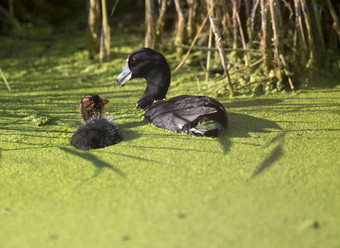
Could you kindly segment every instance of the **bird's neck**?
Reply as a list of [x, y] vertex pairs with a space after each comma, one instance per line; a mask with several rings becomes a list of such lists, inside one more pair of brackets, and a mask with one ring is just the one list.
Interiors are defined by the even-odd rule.
[[148, 74], [146, 78], [147, 82], [147, 87], [145, 93], [147, 93], [147, 95], [155, 97], [154, 98], [154, 100], [159, 100], [164, 99], [170, 86], [171, 78], [170, 70], [161, 70], [163, 71], [157, 70], [155, 70]]
[[83, 120], [83, 122], [87, 122], [87, 121], [95, 119], [102, 118], [102, 113], [95, 111], [90, 112], [88, 111], [81, 111], [81, 116]]

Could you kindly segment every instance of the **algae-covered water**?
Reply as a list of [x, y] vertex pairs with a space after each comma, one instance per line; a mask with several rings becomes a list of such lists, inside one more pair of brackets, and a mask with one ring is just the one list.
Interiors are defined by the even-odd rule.
[[[130, 81], [124, 88], [115, 87], [113, 77], [123, 69], [127, 54], [142, 45], [140, 38], [124, 37], [127, 42], [113, 45], [112, 62], [100, 64], [87, 59], [84, 38], [51, 34], [37, 38], [5, 38], [1, 40], [0, 65], [13, 89], [9, 93], [1, 80], [0, 92], [0, 247], [230, 247], [340, 247], [340, 120], [340, 86], [330, 89], [312, 89], [292, 94], [278, 94], [253, 98], [248, 97], [218, 98], [228, 111], [230, 122], [228, 130], [219, 138], [198, 138], [157, 129], [143, 120], [142, 112], [135, 110], [135, 105], [146, 85], [143, 80]], [[88, 93], [95, 93], [109, 100], [105, 110], [115, 118], [122, 132], [125, 141], [113, 146], [85, 152], [76, 149], [69, 144], [72, 133], [81, 125], [77, 110], [81, 97]], [[174, 76], [168, 97], [184, 94], [202, 94], [190, 72], [183, 68], [179, 74]], [[171, 67], [177, 62], [170, 59]]]

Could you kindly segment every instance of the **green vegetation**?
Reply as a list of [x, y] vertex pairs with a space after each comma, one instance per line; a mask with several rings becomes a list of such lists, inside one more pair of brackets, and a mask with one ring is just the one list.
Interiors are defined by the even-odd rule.
[[[318, 77], [325, 79], [320, 81], [325, 86], [336, 77], [340, 77], [340, 23], [339, 19], [340, 5], [338, 0], [204, 0], [109, 0], [77, 0], [62, 2], [55, 0], [35, 0], [31, 1], [9, 0], [0, 5], [0, 33], [14, 35], [21, 37], [30, 31], [32, 26], [53, 26], [54, 29], [63, 30], [74, 36], [77, 30], [82, 37], [86, 35], [86, 48], [89, 52], [88, 57], [103, 61], [110, 60], [111, 47], [119, 43], [119, 35], [129, 32], [128, 43], [132, 36], [139, 36], [137, 43], [141, 46], [149, 47], [164, 53], [173, 54], [176, 59], [173, 69], [185, 58], [184, 53], [190, 54], [185, 65], [194, 71], [203, 71], [195, 77], [202, 81], [201, 87], [208, 87], [210, 93], [219, 95], [268, 94], [285, 90], [293, 91], [310, 86], [310, 81]], [[111, 29], [114, 35], [110, 35]]]
[[[328, 88], [255, 97], [241, 96], [230, 98], [218, 97], [229, 113], [230, 123], [228, 130], [218, 139], [193, 137], [161, 130], [143, 121], [143, 113], [135, 110], [135, 104], [145, 88], [145, 80], [134, 80], [123, 88], [115, 87], [113, 77], [125, 66], [126, 54], [143, 45], [143, 38], [114, 32], [115, 44], [112, 49], [112, 62], [100, 64], [88, 60], [88, 54], [84, 47], [83, 35], [59, 35], [50, 30], [38, 35], [26, 28], [27, 35], [17, 38], [1, 37], [0, 65], [13, 91], [8, 91], [5, 84], [0, 85], [0, 247], [167, 247], [339, 247], [340, 143], [339, 131], [340, 87]], [[81, 123], [76, 110], [80, 101], [86, 93], [95, 93], [111, 101], [106, 107], [107, 114], [114, 117], [122, 130], [124, 141], [116, 145], [86, 152], [77, 150], [68, 143], [72, 134]], [[173, 78], [168, 97], [184, 94], [206, 94], [206, 86], [200, 83], [188, 67], [183, 67]], [[166, 54], [173, 69], [177, 63], [172, 54]], [[323, 80], [310, 81], [312, 86]]]

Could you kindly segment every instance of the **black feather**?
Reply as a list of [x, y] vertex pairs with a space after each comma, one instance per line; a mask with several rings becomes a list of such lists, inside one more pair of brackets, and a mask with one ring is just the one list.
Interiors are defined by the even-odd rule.
[[129, 55], [127, 65], [117, 79], [117, 83], [125, 78], [121, 86], [129, 80], [133, 78], [145, 78], [147, 81], [147, 86], [145, 91], [137, 103], [137, 108], [146, 109], [145, 118], [156, 126], [161, 128], [179, 132], [184, 132], [198, 136], [218, 136], [222, 128], [226, 128], [228, 123], [228, 119], [226, 111], [223, 105], [215, 99], [205, 96], [182, 95], [166, 100], [161, 100], [165, 98], [171, 79], [171, 75], [169, 66], [163, 55], [149, 48], [142, 48]]
[[88, 121], [81, 127], [74, 134], [71, 139], [71, 144], [77, 148], [83, 150], [87, 150], [92, 149], [101, 148], [119, 143], [122, 139], [118, 127], [111, 121], [105, 118], [97, 118]]
[[217, 130], [203, 134], [198, 132], [194, 133], [194, 129], [199, 124], [211, 122], [219, 123], [222, 127], [226, 128], [228, 123], [228, 118], [225, 110], [222, 104], [212, 98], [205, 96], [181, 95], [167, 100], [159, 101], [153, 104], [145, 114], [145, 118], [151, 123], [158, 127], [178, 132], [185, 132], [199, 136], [218, 136], [220, 130]]
[[79, 112], [85, 124], [78, 129], [74, 134], [71, 139], [70, 143], [77, 148], [83, 150], [87, 150], [92, 149], [101, 148], [119, 143], [122, 139], [121, 135], [119, 131], [118, 127], [112, 120], [105, 118], [104, 113], [104, 107], [109, 101], [105, 99], [101, 99], [98, 95], [86, 95], [82, 100], [79, 107]]

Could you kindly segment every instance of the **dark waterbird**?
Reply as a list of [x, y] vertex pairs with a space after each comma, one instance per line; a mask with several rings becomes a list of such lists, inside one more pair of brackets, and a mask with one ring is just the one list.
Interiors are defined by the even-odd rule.
[[101, 148], [119, 143], [122, 139], [121, 135], [118, 128], [113, 121], [104, 116], [104, 107], [109, 101], [105, 99], [101, 99], [98, 95], [86, 95], [81, 101], [79, 108], [79, 112], [85, 124], [79, 128], [71, 138], [71, 144], [77, 148], [83, 150], [87, 150], [92, 149]]
[[[162, 100], [165, 98], [171, 82], [171, 75], [168, 63], [163, 55], [149, 48], [142, 48], [128, 55], [127, 63], [125, 67], [118, 77], [116, 84], [121, 82], [120, 87], [124, 86], [128, 81], [134, 78], [145, 78], [147, 82], [147, 86], [142, 96], [137, 103], [137, 109], [146, 109], [145, 118], [151, 123], [158, 127], [178, 132], [183, 132], [197, 136], [208, 136], [213, 137], [218, 136], [222, 128], [226, 128], [228, 123], [228, 119], [226, 111], [222, 104], [216, 100], [207, 96], [182, 95], [166, 100]], [[160, 101], [154, 103], [155, 99]]]

